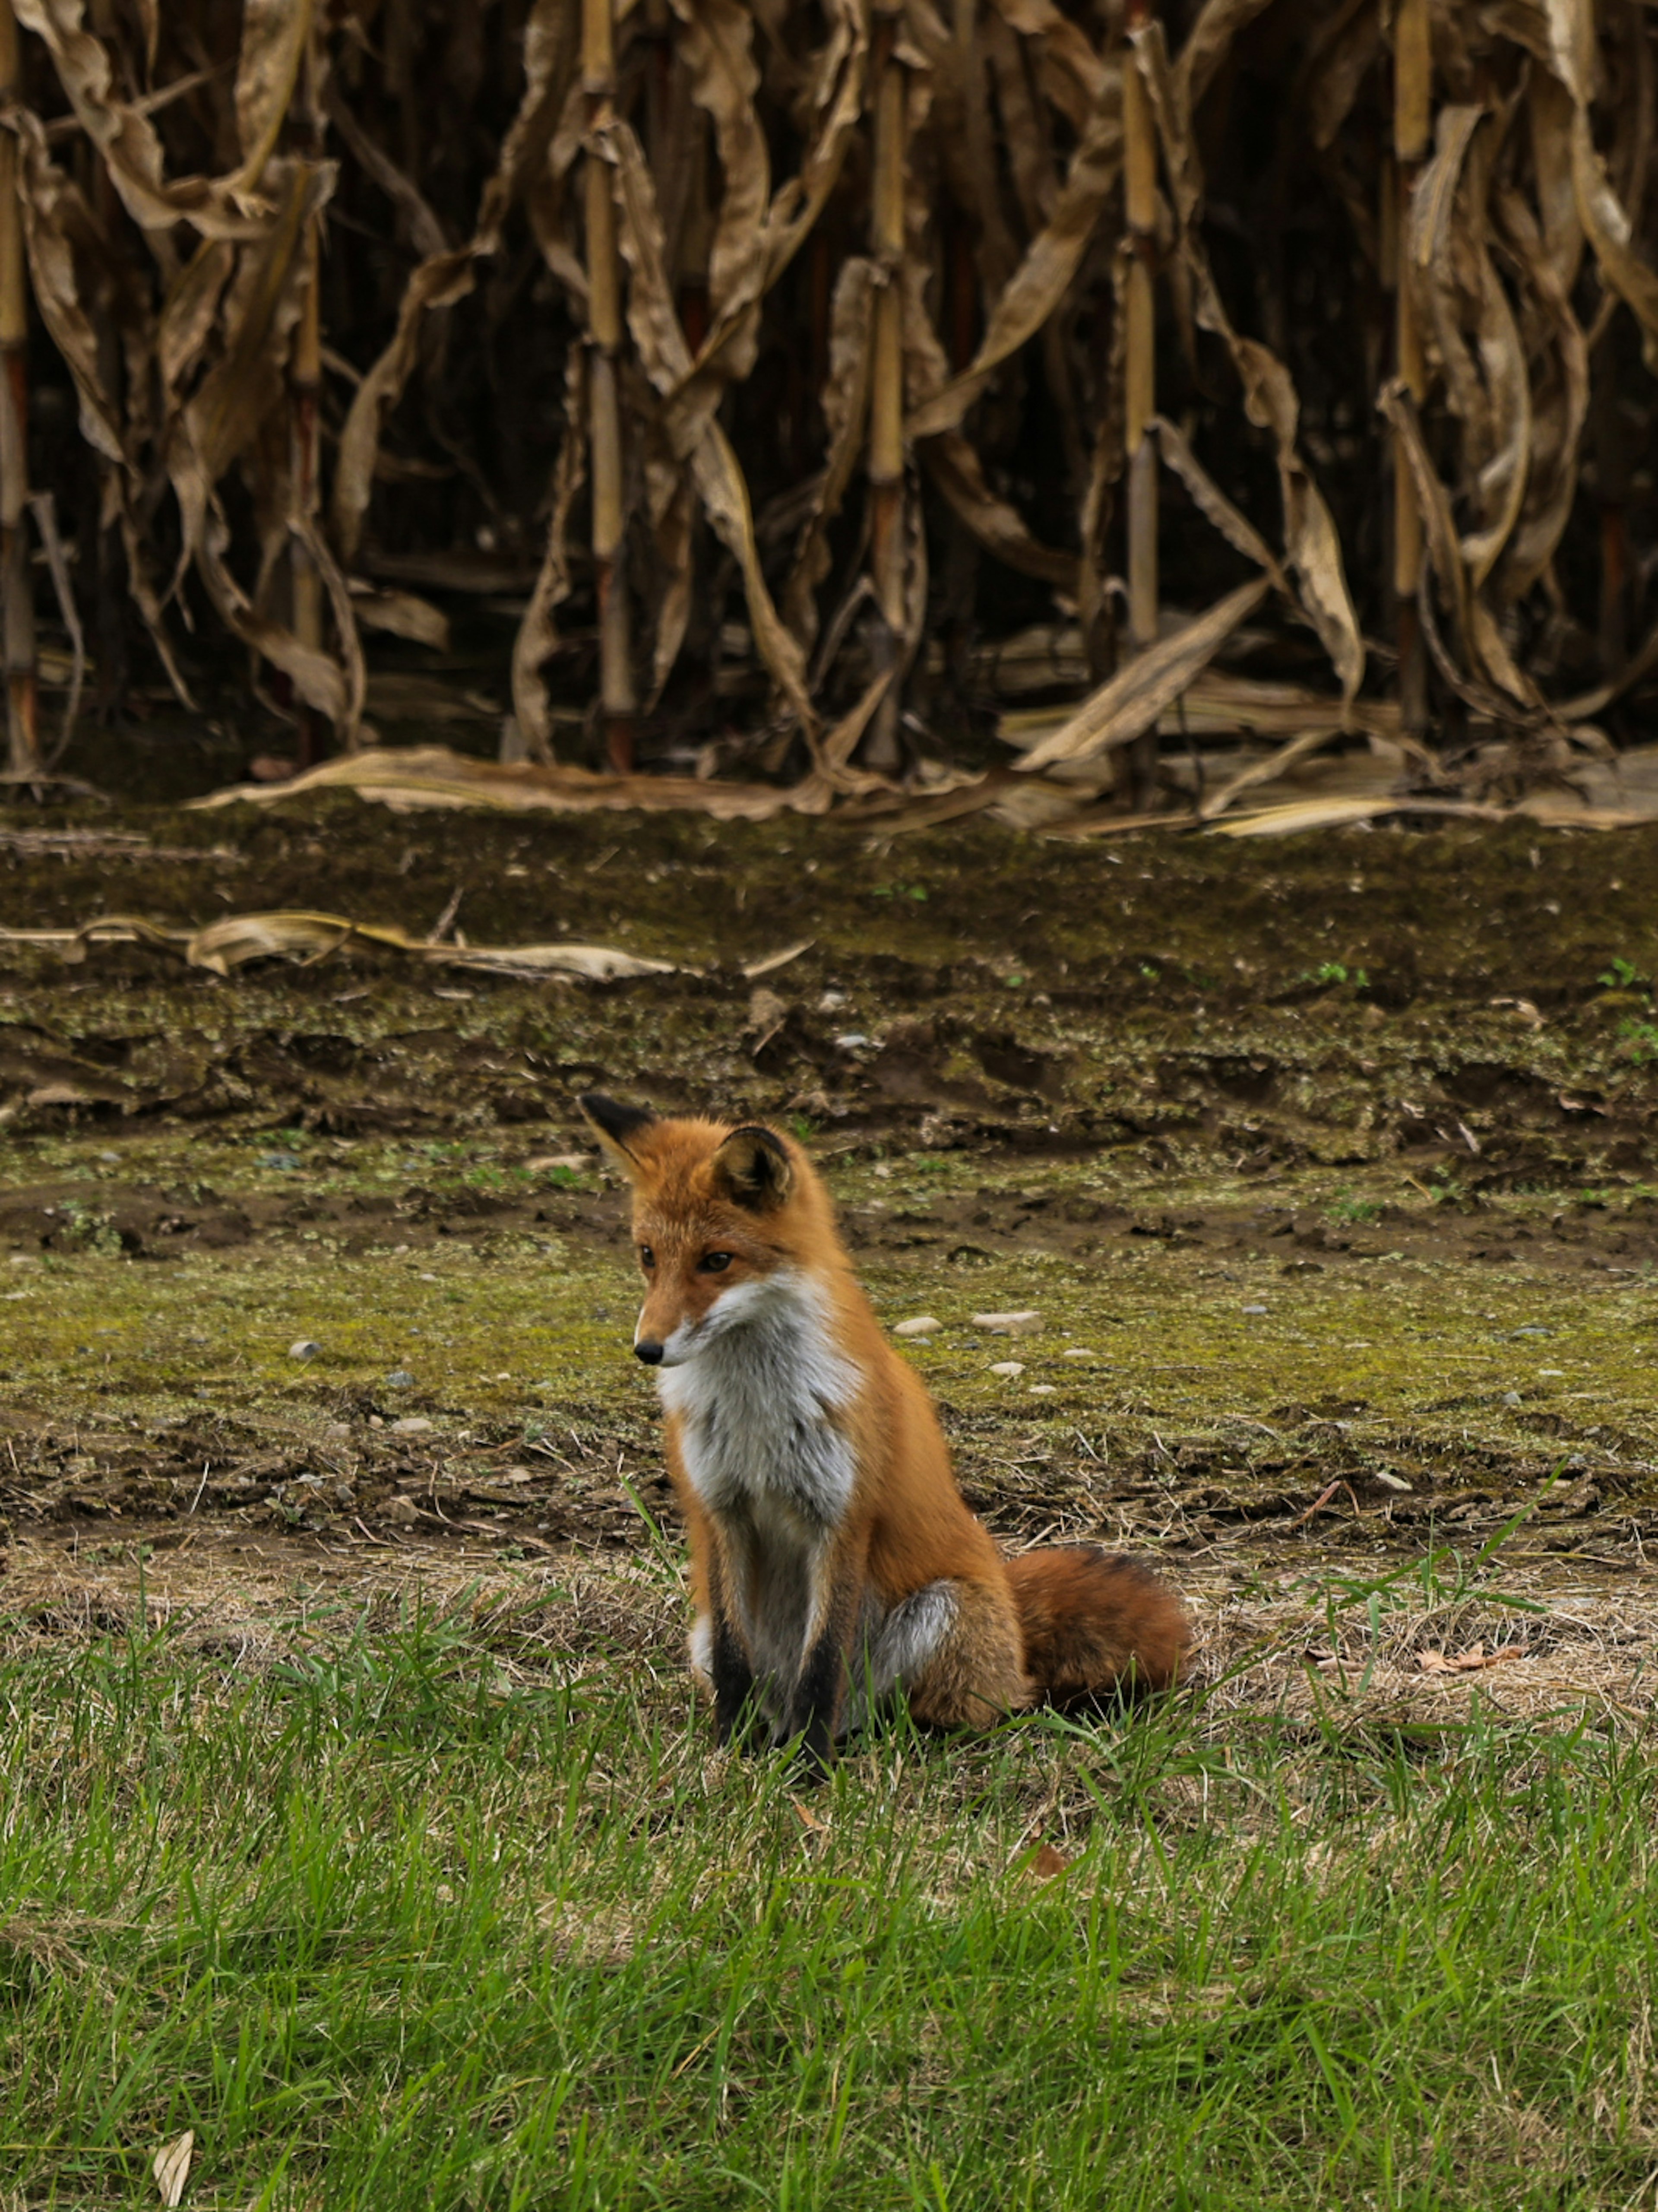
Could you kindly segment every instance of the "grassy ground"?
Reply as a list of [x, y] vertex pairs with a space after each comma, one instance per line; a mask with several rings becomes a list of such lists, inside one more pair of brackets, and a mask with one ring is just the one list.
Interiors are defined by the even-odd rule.
[[1649, 2204], [1658, 2158], [1650, 2010], [1657, 1974], [1650, 1744], [1609, 1712], [1506, 1721], [1477, 1698], [1429, 1743], [1346, 1712], [1338, 1682], [1306, 1719], [1190, 1698], [1127, 1728], [1077, 1732], [1038, 1718], [970, 1747], [920, 1743], [899, 1729], [869, 1742], [810, 1801], [774, 1762], [731, 1767], [712, 1756], [681, 1692], [623, 1652], [550, 1647], [540, 1608], [505, 1601], [296, 1616], [281, 1659], [257, 1664], [179, 1627], [13, 1646], [0, 1680], [5, 1759], [0, 1994], [9, 2021], [0, 2116], [14, 2203], [68, 2205], [154, 2202], [153, 2152], [193, 2129], [192, 2204], [360, 2207], [973, 2207]]
[[[155, 2154], [194, 2132], [185, 2203], [222, 2208], [1139, 2206], [1658, 2207], [1658, 2088], [1650, 2078], [1658, 1425], [1651, 1404], [1658, 841], [1348, 836], [1256, 854], [1198, 839], [1102, 853], [963, 831], [884, 848], [841, 824], [425, 823], [333, 807], [292, 817], [123, 816], [107, 851], [0, 830], [0, 921], [36, 927], [116, 909], [173, 924], [290, 904], [429, 926], [459, 889], [476, 940], [610, 939], [695, 971], [605, 989], [410, 971], [364, 951], [219, 980], [138, 949], [0, 954], [0, 2207], [155, 2203]], [[625, 1350], [634, 1291], [615, 1193], [581, 1154], [569, 1094], [596, 1081], [632, 1097], [787, 1117], [813, 1139], [884, 1320], [932, 1312], [944, 1328], [905, 1347], [938, 1397], [967, 1492], [1007, 1544], [1096, 1534], [1151, 1556], [1191, 1597], [1199, 1639], [1193, 1682], [1162, 1711], [1081, 1731], [1039, 1717], [969, 1744], [874, 1735], [809, 1800], [775, 1765], [717, 1759], [683, 1672], [683, 1598], [651, 1389]], [[1042, 1325], [1011, 1344], [972, 1316], [1029, 1306]], [[740, 963], [811, 937], [756, 986]]]

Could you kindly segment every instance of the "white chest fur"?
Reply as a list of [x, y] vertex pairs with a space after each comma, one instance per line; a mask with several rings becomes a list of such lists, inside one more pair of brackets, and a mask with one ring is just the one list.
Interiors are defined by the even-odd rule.
[[858, 1373], [831, 1341], [828, 1300], [808, 1276], [787, 1270], [734, 1286], [719, 1299], [704, 1321], [688, 1358], [660, 1372], [659, 1385], [664, 1405], [679, 1416], [683, 1473], [706, 1509], [718, 1518], [765, 1526], [780, 1520], [799, 1524], [802, 1533], [827, 1533], [850, 1504], [854, 1475], [852, 1450], [837, 1419], [855, 1395]]

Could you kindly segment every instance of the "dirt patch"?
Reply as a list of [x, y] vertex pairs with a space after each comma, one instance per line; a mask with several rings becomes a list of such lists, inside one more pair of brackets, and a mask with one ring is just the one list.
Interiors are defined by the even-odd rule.
[[[969, 829], [883, 844], [842, 823], [410, 822], [337, 803], [275, 815], [105, 817], [95, 852], [50, 817], [0, 849], [0, 900], [12, 926], [66, 926], [113, 909], [178, 926], [228, 912], [314, 906], [428, 928], [444, 915], [488, 942], [604, 941], [681, 962], [678, 974], [611, 985], [416, 975], [361, 948], [222, 980], [134, 945], [94, 950], [82, 963], [12, 945], [0, 962], [0, 1507], [9, 1522], [10, 1595], [144, 1573], [375, 1584], [413, 1573], [631, 1571], [670, 1518], [653, 1409], [624, 1352], [632, 1287], [619, 1198], [593, 1171], [572, 1097], [593, 1084], [662, 1105], [785, 1117], [813, 1142], [838, 1191], [852, 1247], [885, 1316], [932, 1310], [949, 1326], [913, 1353], [941, 1404], [968, 1492], [1011, 1543], [1087, 1532], [1155, 1553], [1197, 1587], [1217, 1580], [1480, 1548], [1513, 1522], [1503, 1558], [1639, 1578], [1658, 1528], [1658, 1447], [1646, 1384], [1658, 1212], [1649, 1139], [1658, 1047], [1658, 836], [1357, 833], [1263, 850], [1175, 837], [1108, 852]], [[1043, 1310], [1018, 1378], [997, 1380], [969, 1315], [997, 1303]], [[742, 964], [805, 938], [808, 949], [756, 984]]]

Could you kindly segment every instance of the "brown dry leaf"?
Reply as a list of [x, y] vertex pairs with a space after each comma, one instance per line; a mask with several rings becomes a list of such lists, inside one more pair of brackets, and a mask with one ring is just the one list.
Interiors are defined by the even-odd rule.
[[1072, 1862], [1047, 1841], [1043, 1841], [1022, 1861], [1022, 1871], [1033, 1879], [1044, 1881], [1054, 1879], [1068, 1872]]
[[1189, 131], [1194, 110], [1227, 58], [1229, 50], [1240, 33], [1270, 4], [1270, 0], [1205, 0], [1175, 65], [1174, 89], [1177, 109], [1184, 128]]
[[1278, 779], [1291, 767], [1341, 733], [1341, 722], [1333, 720], [1303, 730], [1268, 757], [1239, 769], [1206, 798], [1197, 810], [1200, 819], [1209, 821], [1224, 812], [1244, 790]]
[[375, 586], [354, 578], [349, 585], [352, 608], [357, 624], [447, 653], [451, 641], [448, 617], [429, 601], [410, 592]]
[[124, 100], [115, 93], [116, 73], [103, 42], [85, 27], [83, 9], [74, 0], [12, 0], [18, 23], [37, 33], [46, 44], [62, 87], [85, 134], [101, 155], [107, 174], [136, 224], [150, 232], [167, 232], [180, 222], [188, 223], [204, 237], [246, 239], [258, 236], [263, 226], [261, 214], [238, 197], [232, 179], [188, 179], [166, 182], [161, 145], [154, 126], [137, 106]]
[[572, 975], [598, 981], [683, 971], [677, 963], [645, 957], [608, 946], [562, 944], [496, 947], [430, 943], [394, 927], [356, 922], [347, 917], [300, 910], [227, 915], [197, 931], [164, 929], [135, 916], [102, 916], [77, 930], [0, 931], [0, 941], [59, 948], [70, 958], [83, 957], [88, 945], [137, 941], [182, 955], [187, 963], [223, 975], [258, 959], [284, 958], [312, 963], [329, 957], [354, 940], [406, 955], [422, 964], [507, 973], [521, 976]]
[[[663, 229], [652, 175], [637, 137], [619, 120], [601, 133], [598, 152], [614, 165], [620, 246], [629, 266], [628, 322], [642, 368], [664, 403], [664, 428], [673, 452], [688, 469], [708, 520], [738, 563], [756, 649], [800, 722], [810, 732], [817, 727], [799, 645], [778, 615], [764, 577], [745, 481], [730, 441], [714, 417], [722, 387], [717, 381], [696, 379], [665, 264]], [[659, 683], [668, 672], [658, 667]]]
[[257, 190], [297, 88], [301, 64], [312, 35], [316, 0], [243, 0], [234, 99], [235, 115], [243, 157], [241, 171], [228, 183], [229, 191], [240, 198]]
[[782, 598], [786, 618], [803, 648], [809, 648], [817, 635], [818, 618], [815, 593], [832, 567], [825, 536], [845, 497], [862, 447], [868, 410], [874, 264], [864, 257], [852, 257], [844, 264], [836, 280], [831, 306], [828, 380], [821, 392], [828, 435], [827, 458], [810, 514], [799, 532], [793, 568]]
[[195, 2137], [193, 2130], [187, 2130], [173, 2141], [156, 2151], [152, 2160], [152, 2171], [163, 2206], [175, 2209], [181, 2203], [191, 2163]]
[[331, 77], [324, 90], [322, 105], [331, 126], [337, 131], [357, 163], [403, 214], [411, 241], [422, 259], [429, 259], [451, 251], [452, 244], [440, 220], [415, 185], [358, 121], [335, 81]]
[[1504, 1645], [1487, 1652], [1482, 1643], [1477, 1642], [1464, 1653], [1454, 1656], [1433, 1650], [1418, 1652], [1418, 1668], [1430, 1674], [1453, 1674], [1475, 1671], [1530, 1656], [1527, 1647], [1517, 1644]]
[[1090, 757], [1129, 742], [1151, 727], [1230, 635], [1266, 596], [1270, 582], [1264, 575], [1240, 586], [1186, 627], [1142, 652], [1072, 715], [1069, 720], [1032, 748], [1018, 765], [1029, 772], [1059, 762]]
[[753, 981], [790, 964], [811, 948], [816, 940], [805, 939], [798, 941], [774, 952], [744, 964], [740, 970], [745, 980]]
[[1549, 61], [1571, 102], [1570, 155], [1572, 184], [1578, 216], [1606, 281], [1629, 305], [1641, 325], [1648, 367], [1658, 370], [1658, 275], [1633, 251], [1631, 218], [1613, 191], [1595, 143], [1590, 106], [1596, 67], [1594, 18], [1588, 0], [1541, 0], [1547, 31]]
[[477, 264], [497, 251], [502, 223], [534, 158], [547, 159], [551, 120], [580, 88], [570, 84], [576, 62], [576, 14], [562, 0], [534, 0], [524, 31], [525, 87], [515, 118], [504, 138], [497, 167], [483, 192], [473, 237], [462, 248], [430, 253], [416, 269], [404, 289], [393, 337], [358, 386], [341, 434], [331, 498], [335, 539], [348, 562], [355, 554], [374, 480], [375, 459], [384, 422], [414, 370], [422, 323], [428, 313], [453, 305], [473, 289]]
[[905, 428], [912, 438], [930, 438], [957, 428], [996, 368], [1048, 321], [1074, 276], [1121, 167], [1121, 77], [1117, 70], [1102, 77], [1099, 101], [1072, 157], [1067, 177], [1048, 222], [1032, 240], [1021, 263], [996, 301], [974, 359], [968, 368], [913, 409]]
[[232, 786], [189, 803], [194, 808], [210, 809], [242, 802], [270, 805], [315, 790], [347, 789], [397, 809], [478, 807], [500, 811], [580, 812], [626, 809], [699, 811], [718, 819], [768, 820], [782, 812], [821, 812], [828, 806], [829, 793], [811, 781], [787, 789], [677, 776], [606, 775], [574, 767], [535, 763], [508, 766], [437, 748], [376, 747], [329, 762], [277, 786]]
[[375, 463], [384, 420], [404, 387], [414, 366], [422, 321], [428, 312], [452, 305], [472, 290], [477, 241], [471, 246], [433, 255], [415, 270], [404, 291], [393, 337], [357, 387], [340, 438], [332, 490], [332, 513], [336, 538], [348, 561], [356, 551], [374, 481]]
[[34, 1087], [26, 1094], [25, 1103], [31, 1108], [87, 1105], [97, 1103], [99, 1095], [71, 1082], [54, 1082]]
[[802, 1827], [811, 1834], [825, 1835], [830, 1832], [831, 1824], [801, 1799], [791, 1798], [791, 1803]]
[[557, 640], [555, 614], [570, 591], [568, 537], [570, 512], [586, 477], [586, 442], [580, 428], [586, 418], [586, 356], [584, 348], [573, 347], [567, 367], [565, 434], [553, 475], [547, 543], [531, 597], [514, 639], [512, 664], [512, 691], [514, 716], [530, 759], [544, 763], [551, 763], [551, 708], [542, 670]]
[[1163, 461], [1184, 483], [1202, 513], [1236, 549], [1266, 571], [1277, 588], [1289, 595], [1291, 588], [1278, 560], [1262, 538], [1202, 467], [1182, 434], [1164, 418], [1156, 417], [1150, 427], [1157, 439]]
[[953, 430], [927, 439], [922, 447], [922, 456], [929, 477], [976, 538], [1010, 568], [1072, 592], [1077, 589], [1078, 562], [1075, 556], [1038, 543], [1011, 505], [996, 496], [986, 483], [978, 453], [963, 435]]
[[1400, 812], [1494, 822], [1506, 818], [1505, 810], [1464, 800], [1410, 797], [1333, 795], [1292, 800], [1217, 820], [1208, 825], [1214, 832], [1229, 836], [1243, 837], [1300, 834], [1309, 830], [1345, 827]]

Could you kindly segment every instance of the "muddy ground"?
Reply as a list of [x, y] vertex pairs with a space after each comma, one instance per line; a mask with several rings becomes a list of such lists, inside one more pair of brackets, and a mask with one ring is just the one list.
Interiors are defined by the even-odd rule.
[[[155, 948], [0, 946], [0, 1498], [13, 1620], [87, 1620], [146, 1591], [210, 1613], [428, 1579], [449, 1589], [519, 1571], [547, 1592], [655, 1577], [650, 1605], [586, 1607], [587, 1630], [669, 1664], [671, 1524], [649, 1384], [627, 1354], [634, 1291], [619, 1194], [596, 1170], [572, 1097], [592, 1085], [659, 1105], [780, 1117], [815, 1144], [882, 1315], [945, 1324], [908, 1348], [940, 1400], [969, 1497], [1010, 1541], [1095, 1531], [1154, 1554], [1208, 1607], [1488, 1550], [1529, 1586], [1638, 1595], [1657, 1534], [1658, 1170], [1652, 1155], [1658, 1080], [1658, 834], [1362, 830], [1272, 844], [1178, 836], [1066, 844], [969, 826], [888, 842], [846, 823], [408, 816], [343, 800], [207, 814], [130, 806], [0, 812], [0, 925], [43, 930], [122, 913], [172, 927], [297, 907], [497, 945], [595, 941], [679, 963], [678, 973], [604, 985], [423, 969], [355, 944], [308, 965], [269, 963], [222, 979]], [[1034, 1334], [996, 1338], [975, 1314], [1035, 1308]]]

